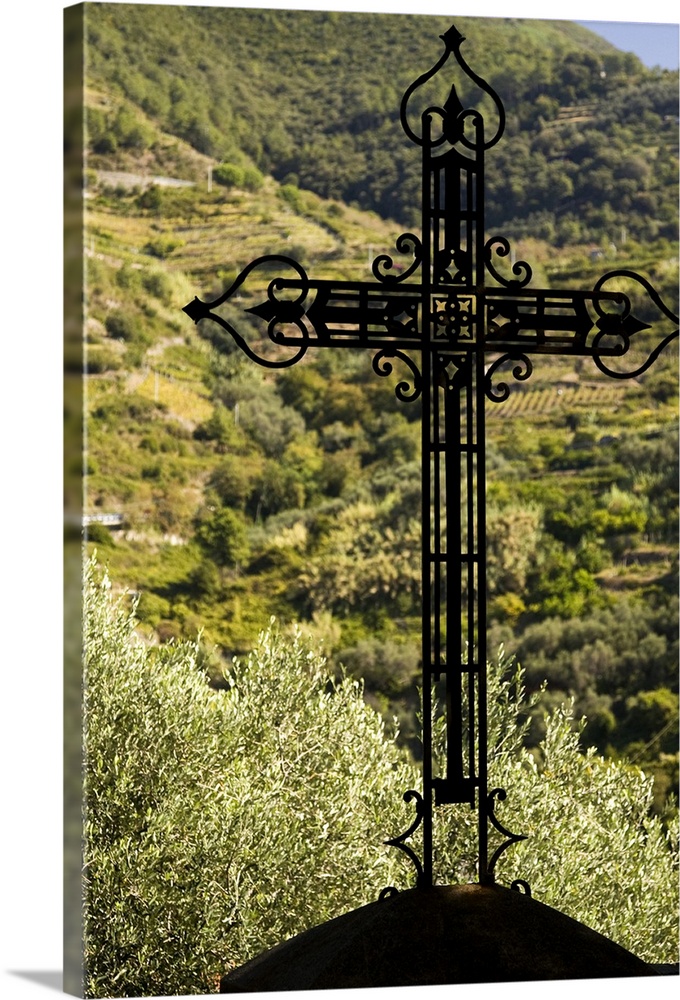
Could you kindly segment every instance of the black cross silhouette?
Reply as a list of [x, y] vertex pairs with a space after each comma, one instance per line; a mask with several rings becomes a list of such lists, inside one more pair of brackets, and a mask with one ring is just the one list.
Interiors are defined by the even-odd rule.
[[[373, 368], [378, 375], [389, 376], [396, 361], [406, 370], [395, 389], [403, 402], [422, 400], [422, 584], [423, 794], [410, 790], [404, 797], [416, 804], [416, 820], [406, 832], [389, 841], [412, 859], [420, 886], [432, 884], [432, 805], [467, 802], [478, 814], [478, 875], [481, 884], [493, 883], [495, 863], [506, 848], [525, 837], [509, 832], [495, 816], [495, 801], [507, 797], [504, 789], [487, 787], [486, 641], [486, 548], [485, 401], [503, 402], [511, 391], [502, 377], [509, 367], [513, 379], [526, 380], [533, 371], [530, 355], [545, 354], [591, 358], [600, 371], [615, 378], [635, 377], [645, 371], [679, 331], [669, 332], [636, 370], [622, 371], [609, 365], [629, 351], [634, 335], [649, 327], [633, 315], [629, 297], [616, 287], [621, 278], [639, 283], [658, 310], [676, 325], [678, 321], [645, 278], [629, 270], [613, 270], [599, 279], [591, 291], [558, 291], [528, 288], [533, 273], [525, 261], [513, 263], [509, 279], [496, 270], [495, 258], [509, 257], [510, 245], [502, 235], [486, 239], [484, 221], [484, 158], [504, 132], [505, 112], [495, 91], [470, 69], [460, 51], [463, 36], [453, 26], [441, 37], [446, 48], [436, 64], [407, 89], [400, 107], [401, 123], [408, 137], [422, 149], [422, 238], [407, 232], [396, 240], [396, 251], [414, 258], [402, 272], [388, 254], [377, 257], [371, 265], [375, 281], [312, 280], [294, 259], [269, 254], [250, 263], [221, 297], [207, 303], [196, 298], [183, 309], [195, 322], [208, 318], [227, 331], [249, 358], [268, 368], [285, 368], [298, 362], [311, 347], [364, 348], [374, 351]], [[216, 309], [233, 296], [255, 269], [282, 265], [293, 275], [269, 281], [266, 301], [247, 311], [265, 322], [274, 353], [257, 353]], [[482, 111], [464, 107], [454, 85], [442, 106], [432, 105], [418, 112], [418, 128], [411, 127], [417, 92], [443, 68], [449, 56], [494, 107], [494, 126], [487, 137]], [[433, 776], [432, 731], [433, 684], [444, 678], [447, 749], [446, 774]], [[422, 862], [405, 842], [420, 824], [423, 828]], [[506, 838], [488, 859], [489, 823]], [[520, 879], [513, 887], [530, 890]]]

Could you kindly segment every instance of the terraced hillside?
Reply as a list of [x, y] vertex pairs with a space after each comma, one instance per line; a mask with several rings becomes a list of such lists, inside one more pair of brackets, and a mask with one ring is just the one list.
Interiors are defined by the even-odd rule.
[[[333, 661], [365, 679], [368, 696], [388, 714], [400, 713], [404, 740], [414, 749], [413, 691], [419, 665], [419, 406], [399, 404], [388, 379], [376, 378], [368, 357], [324, 357], [279, 374], [259, 371], [224, 340], [218, 346], [181, 311], [190, 298], [221, 292], [253, 256], [277, 252], [293, 256], [317, 277], [360, 278], [408, 225], [407, 199], [418, 170], [394, 118], [402, 85], [435, 58], [439, 19], [416, 18], [405, 42], [402, 18], [378, 18], [379, 30], [362, 30], [349, 67], [336, 40], [343, 25], [356, 22], [305, 13], [209, 11], [106, 4], [90, 8], [86, 214], [88, 443], [86, 491], [89, 536], [117, 585], [139, 594], [139, 613], [149, 642], [200, 635], [205, 664], [218, 683], [222, 663], [250, 648], [270, 616], [303, 622]], [[677, 748], [668, 722], [677, 711], [677, 358], [671, 351], [641, 380], [613, 385], [585, 363], [561, 369], [546, 360], [489, 415], [489, 511], [492, 641], [519, 655], [532, 685], [550, 682], [543, 703], [573, 694], [590, 721], [583, 740], [614, 756], [628, 752], [657, 771], [658, 808], [677, 777]], [[633, 268], [648, 276], [677, 310], [677, 129], [668, 119], [673, 75], [656, 75], [567, 23], [465, 22], [471, 48], [512, 111], [490, 196], [491, 218], [512, 240], [518, 257], [531, 261], [537, 287], [588, 287], [606, 269]], [[110, 530], [95, 520], [108, 512], [122, 515], [123, 527]], [[299, 44], [295, 73], [283, 73], [293, 36]], [[233, 44], [227, 61], [220, 41], [228, 30]], [[600, 65], [606, 66], [607, 93], [600, 91]]]

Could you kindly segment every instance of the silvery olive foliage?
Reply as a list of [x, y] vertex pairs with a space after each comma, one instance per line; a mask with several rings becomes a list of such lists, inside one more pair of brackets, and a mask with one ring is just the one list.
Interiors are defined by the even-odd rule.
[[[651, 812], [653, 779], [634, 766], [601, 758], [592, 747], [583, 753], [579, 745], [579, 735], [587, 721], [574, 719], [573, 703], [563, 704], [545, 715], [545, 735], [536, 749], [526, 749], [523, 738], [530, 721], [527, 714], [539, 695], [526, 698], [521, 667], [507, 660], [501, 648], [496, 669], [490, 664], [488, 684], [489, 724], [489, 789], [504, 788], [508, 798], [496, 796], [495, 815], [505, 828], [528, 839], [508, 847], [497, 861], [496, 879], [507, 886], [517, 879], [528, 881], [534, 897], [598, 931], [652, 964], [678, 962], [678, 815], [665, 827]], [[441, 882], [474, 881], [477, 845], [476, 818], [467, 807], [445, 806], [438, 811], [439, 825], [435, 841], [435, 879]], [[443, 718], [436, 718], [432, 729], [435, 756], [441, 770], [446, 752]], [[491, 829], [489, 843], [491, 855], [507, 839]]]
[[219, 975], [299, 931], [377, 898], [381, 887], [406, 879], [400, 853], [382, 846], [385, 838], [406, 828], [411, 816], [401, 794], [417, 780], [414, 770], [385, 729], [381, 717], [364, 703], [361, 685], [353, 680], [329, 680], [323, 658], [306, 648], [299, 634], [283, 636], [274, 627], [265, 632], [252, 656], [235, 663], [226, 677], [226, 690], [211, 690], [199, 667], [200, 650], [190, 642], [150, 647], [137, 637], [135, 616], [113, 598], [107, 577], [96, 583], [90, 566], [86, 591], [85, 952], [89, 996], [126, 996], [214, 992]]
[[[418, 770], [408, 762], [377, 713], [365, 705], [359, 682], [329, 677], [324, 658], [309, 649], [299, 632], [284, 634], [272, 622], [250, 656], [232, 664], [223, 691], [210, 688], [201, 669], [201, 649], [190, 642], [151, 646], [143, 640], [127, 599], [115, 597], [106, 576], [91, 562], [86, 573], [85, 614], [85, 951], [87, 995], [117, 997], [215, 992], [220, 975], [287, 937], [370, 901], [388, 884], [408, 889], [414, 880], [411, 865], [401, 852], [383, 846], [384, 839], [404, 831], [414, 816], [402, 793], [420, 784]], [[498, 865], [499, 882], [528, 878], [536, 897], [584, 921], [651, 961], [672, 961], [677, 950], [677, 859], [657, 822], [646, 817], [650, 783], [638, 770], [580, 753], [568, 708], [550, 715], [545, 739], [536, 757], [523, 748], [521, 670], [508, 678], [502, 656], [499, 670], [490, 669], [490, 734], [492, 781], [509, 788], [509, 798], [497, 808], [502, 823], [532, 839], [505, 852]], [[447, 807], [437, 828], [436, 876], [443, 881], [474, 879], [474, 813]], [[442, 735], [437, 721], [434, 729], [439, 753]]]

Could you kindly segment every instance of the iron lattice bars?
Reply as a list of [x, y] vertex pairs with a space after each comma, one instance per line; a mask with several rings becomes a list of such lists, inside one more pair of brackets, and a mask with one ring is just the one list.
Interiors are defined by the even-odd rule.
[[[423, 402], [423, 424], [427, 426], [427, 448], [422, 458], [423, 497], [429, 497], [432, 526], [426, 536], [428, 551], [423, 553], [423, 602], [430, 609], [431, 633], [423, 635], [423, 689], [428, 691], [443, 676], [445, 685], [446, 773], [432, 777], [428, 768], [424, 774], [424, 795], [431, 808], [425, 812], [424, 824], [433, 817], [431, 804], [467, 803], [478, 812], [478, 874], [481, 883], [489, 881], [487, 854], [486, 618], [486, 537], [484, 387], [485, 313], [481, 289], [484, 285], [484, 121], [478, 113], [467, 114], [453, 87], [443, 110], [441, 134], [452, 144], [465, 140], [465, 119], [471, 117], [473, 140], [465, 142], [471, 156], [453, 146], [441, 153], [433, 129], [435, 110], [427, 108], [422, 114], [423, 180], [422, 232], [428, 234], [430, 290], [435, 302], [443, 292], [443, 309], [433, 309], [429, 385], [433, 387], [428, 414]], [[462, 294], [450, 297], [450, 286], [459, 286]], [[425, 756], [431, 758], [431, 745], [425, 744]]]
[[[506, 237], [486, 235], [484, 208], [485, 155], [503, 136], [506, 113], [496, 92], [468, 66], [460, 50], [464, 38], [453, 26], [443, 35], [444, 51], [433, 67], [414, 81], [401, 99], [400, 118], [407, 137], [422, 149], [421, 234], [404, 233], [396, 240], [396, 251], [413, 259], [400, 271], [389, 253], [374, 258], [373, 281], [313, 280], [293, 258], [273, 253], [250, 262], [222, 295], [208, 303], [195, 298], [183, 308], [193, 321], [211, 320], [210, 338], [219, 347], [226, 333], [249, 358], [275, 371], [297, 364], [311, 348], [372, 350], [374, 372], [382, 376], [401, 373], [394, 392], [404, 403], [421, 399], [422, 495], [422, 585], [423, 793], [408, 789], [403, 798], [415, 804], [416, 817], [407, 830], [386, 842], [404, 852], [413, 864], [419, 886], [433, 882], [433, 807], [458, 802], [476, 809], [478, 820], [478, 876], [481, 883], [493, 882], [497, 860], [523, 835], [511, 833], [495, 816], [496, 802], [506, 799], [505, 789], [488, 787], [486, 679], [486, 522], [485, 405], [503, 402], [510, 393], [505, 373], [522, 382], [533, 372], [532, 355], [590, 358], [602, 373], [618, 379], [641, 375], [678, 334], [676, 317], [645, 278], [625, 268], [602, 275], [592, 290], [530, 289], [532, 270], [528, 263], [514, 260]], [[625, 359], [638, 333], [650, 326], [634, 316], [630, 299], [618, 286], [621, 280], [635, 282], [661, 316], [675, 325], [633, 370], [616, 368], [616, 359]], [[274, 266], [279, 272], [266, 283], [265, 299], [244, 311], [265, 325], [264, 335], [252, 345], [219, 310], [261, 269], [267, 275]], [[482, 101], [467, 108], [453, 85], [444, 101], [419, 105], [417, 95], [432, 82], [451, 57]], [[433, 691], [442, 683], [446, 733], [445, 773], [433, 774]], [[422, 862], [407, 842], [420, 826], [422, 830]], [[503, 837], [489, 859], [489, 827]], [[511, 257], [510, 278], [496, 265], [505, 257]], [[493, 123], [488, 130], [481, 109], [490, 105]], [[528, 884], [518, 879], [512, 886], [529, 892]]]

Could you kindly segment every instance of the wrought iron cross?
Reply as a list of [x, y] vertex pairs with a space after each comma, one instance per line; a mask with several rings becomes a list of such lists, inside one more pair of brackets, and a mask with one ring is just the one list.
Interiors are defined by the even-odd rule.
[[[486, 237], [484, 219], [484, 154], [502, 138], [506, 115], [497, 93], [468, 66], [460, 50], [464, 38], [453, 26], [441, 37], [446, 48], [436, 64], [407, 88], [399, 111], [404, 132], [422, 151], [422, 237], [406, 232], [395, 241], [398, 253], [412, 256], [410, 265], [400, 272], [389, 255], [378, 256], [371, 265], [375, 281], [311, 280], [296, 261], [284, 255], [267, 255], [250, 263], [221, 297], [207, 303], [196, 298], [183, 309], [196, 322], [209, 318], [229, 334], [248, 357], [270, 370], [294, 366], [311, 348], [365, 348], [374, 352], [372, 363], [377, 375], [390, 376], [397, 361], [407, 373], [394, 389], [405, 403], [422, 400], [422, 591], [423, 793], [408, 791], [405, 798], [416, 803], [416, 820], [406, 832], [387, 842], [403, 850], [414, 863], [419, 886], [432, 884], [433, 807], [446, 803], [468, 803], [478, 815], [478, 878], [483, 885], [494, 881], [494, 867], [503, 850], [524, 837], [507, 831], [494, 814], [496, 799], [505, 799], [505, 790], [487, 788], [485, 404], [503, 402], [511, 391], [501, 376], [509, 369], [514, 380], [526, 380], [534, 370], [530, 355], [590, 357], [601, 372], [618, 379], [642, 374], [677, 334], [678, 321], [646, 279], [630, 270], [613, 270], [599, 279], [591, 291], [530, 289], [531, 267], [522, 261], [513, 264], [510, 279], [497, 270], [494, 259], [508, 257], [511, 248], [504, 236]], [[266, 301], [246, 311], [265, 323], [269, 349], [251, 346], [217, 310], [239, 290], [253, 270], [282, 265], [289, 273], [269, 280]], [[622, 371], [609, 365], [627, 353], [636, 334], [650, 326], [633, 316], [630, 298], [616, 287], [620, 278], [637, 282], [660, 312], [676, 325], [635, 370]], [[494, 123], [488, 135], [481, 103], [466, 108], [454, 85], [442, 105], [432, 104], [414, 113], [418, 93], [452, 58], [492, 111]], [[433, 684], [445, 680], [446, 774], [433, 775], [432, 720]], [[423, 861], [405, 841], [423, 824]], [[490, 824], [506, 838], [489, 859], [488, 835]]]

